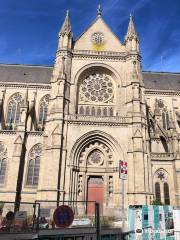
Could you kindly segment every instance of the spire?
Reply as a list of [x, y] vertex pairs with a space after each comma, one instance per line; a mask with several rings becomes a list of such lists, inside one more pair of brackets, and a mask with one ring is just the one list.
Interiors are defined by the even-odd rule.
[[101, 17], [102, 13], [101, 5], [99, 3], [97, 11], [97, 17]]
[[66, 11], [66, 16], [63, 24], [59, 33], [59, 35], [69, 35], [69, 34], [71, 31], [71, 27], [69, 14], [69, 10]]
[[138, 35], [135, 29], [135, 24], [134, 26], [133, 18], [132, 14], [130, 14], [130, 18], [127, 32], [125, 40], [126, 39], [127, 40], [128, 38], [132, 39], [130, 38], [134, 38], [138, 39]]

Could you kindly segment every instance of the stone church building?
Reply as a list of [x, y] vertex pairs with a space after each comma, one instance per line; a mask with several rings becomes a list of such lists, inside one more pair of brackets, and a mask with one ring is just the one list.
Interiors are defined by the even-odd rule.
[[[99, 7], [95, 21], [74, 41], [68, 11], [58, 36], [58, 45], [55, 60], [54, 67], [0, 64], [0, 201], [26, 201], [33, 202], [37, 200], [76, 200], [80, 201], [93, 200], [99, 201], [104, 215], [109, 214], [111, 210], [121, 208], [122, 200], [122, 191], [124, 187], [125, 206], [132, 204], [149, 204], [155, 199], [165, 204], [180, 205], [180, 74], [176, 73], [144, 72], [141, 67], [141, 57], [139, 49], [139, 39], [131, 16], [124, 41], [122, 43], [104, 21]], [[128, 171], [127, 180], [120, 180], [118, 168], [120, 160], [128, 163]], [[93, 210], [89, 209], [89, 213]]]

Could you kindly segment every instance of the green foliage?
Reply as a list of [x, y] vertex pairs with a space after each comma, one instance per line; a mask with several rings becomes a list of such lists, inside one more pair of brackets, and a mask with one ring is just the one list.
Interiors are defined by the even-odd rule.
[[164, 205], [162, 202], [156, 199], [154, 199], [151, 203], [151, 205]]

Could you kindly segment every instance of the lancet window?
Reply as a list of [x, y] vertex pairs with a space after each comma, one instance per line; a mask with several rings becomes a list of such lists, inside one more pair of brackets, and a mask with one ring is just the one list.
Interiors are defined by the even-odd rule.
[[8, 129], [16, 129], [16, 124], [20, 122], [20, 109], [23, 102], [23, 99], [21, 94], [19, 93], [14, 93], [16, 94], [12, 95], [9, 101], [8, 106], [7, 113], [6, 124]]
[[166, 130], [170, 129], [169, 128], [169, 115], [167, 111], [166, 111], [162, 112], [163, 128]]
[[158, 202], [162, 203], [161, 202], [167, 205], [171, 204], [170, 203], [169, 185], [168, 180], [168, 176], [167, 172], [162, 169], [160, 169], [156, 172], [155, 177], [155, 198]]
[[48, 95], [47, 95], [43, 97], [40, 102], [39, 113], [39, 128], [40, 130], [44, 130], [45, 123], [47, 118], [48, 107], [49, 101], [50, 96]]
[[31, 149], [28, 158], [28, 165], [27, 176], [26, 185], [31, 186], [37, 186], [38, 184], [39, 177], [40, 163], [41, 153], [42, 151], [41, 144], [37, 144]]
[[0, 144], [0, 184], [4, 184], [5, 180], [6, 171], [7, 161], [7, 149], [3, 143], [1, 141]]

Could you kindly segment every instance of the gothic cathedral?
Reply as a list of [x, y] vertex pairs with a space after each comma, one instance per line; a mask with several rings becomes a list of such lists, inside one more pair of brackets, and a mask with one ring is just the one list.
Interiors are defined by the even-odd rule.
[[[144, 72], [141, 67], [141, 58], [139, 50], [139, 39], [131, 16], [124, 41], [122, 43], [104, 21], [99, 7], [96, 20], [74, 41], [68, 11], [60, 31], [54, 67], [0, 64], [0, 200], [33, 202], [37, 200], [99, 201], [104, 215], [108, 215], [121, 208], [122, 200], [122, 190], [124, 187], [125, 207], [132, 204], [150, 204], [154, 200], [167, 204], [180, 205], [180, 74], [174, 73]], [[127, 162], [127, 179], [123, 181], [119, 177], [119, 161]], [[92, 209], [88, 209], [90, 214]]]

